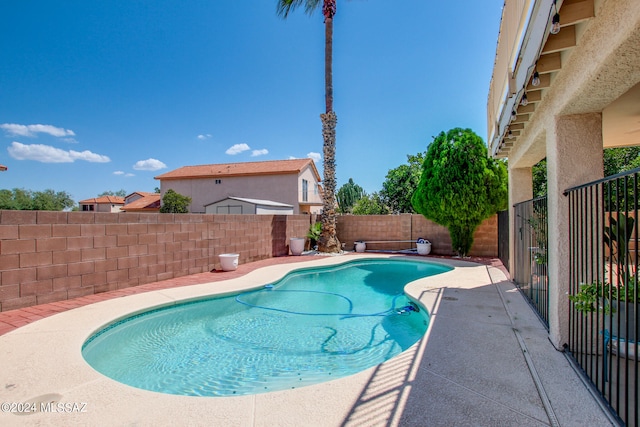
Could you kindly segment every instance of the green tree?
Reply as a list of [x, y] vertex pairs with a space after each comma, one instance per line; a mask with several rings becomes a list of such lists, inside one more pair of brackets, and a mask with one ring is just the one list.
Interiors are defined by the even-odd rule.
[[0, 189], [0, 209], [3, 210], [13, 210], [15, 209], [14, 205], [13, 192], [10, 190], [6, 189], [2, 189], [1, 191]]
[[34, 192], [32, 198], [32, 208], [35, 210], [39, 210], [60, 211], [73, 208], [76, 204], [69, 194], [63, 191], [59, 192], [49, 189], [42, 192]]
[[63, 191], [59, 192], [49, 189], [42, 191], [38, 191], [34, 192], [29, 190], [15, 188], [11, 190], [4, 189], [0, 191], [0, 209], [15, 210], [37, 210], [60, 211], [73, 208], [76, 204], [68, 193]]
[[[617, 148], [603, 149], [603, 176], [606, 177], [622, 172], [631, 170], [640, 167], [640, 147], [621, 147]], [[533, 191], [533, 197], [541, 197], [547, 195], [547, 161], [544, 159], [532, 167]]]
[[352, 208], [357, 201], [362, 198], [365, 193], [363, 189], [359, 185], [355, 184], [351, 177], [348, 182], [342, 186], [340, 188], [337, 193], [337, 197], [338, 207], [339, 212], [345, 214], [351, 212]]
[[446, 133], [441, 132], [428, 147], [420, 181], [412, 199], [414, 209], [428, 219], [448, 228], [454, 250], [461, 256], [467, 256], [472, 245], [474, 232], [481, 222], [498, 211], [506, 208], [508, 200], [507, 181], [507, 171], [504, 162], [495, 160], [487, 156], [487, 147], [479, 136], [469, 129], [453, 128]]
[[546, 164], [546, 158], [545, 158], [532, 167], [533, 191], [533, 196], [534, 198], [546, 196], [547, 192], [547, 184], [546, 173], [547, 169]]
[[365, 194], [357, 201], [353, 207], [352, 213], [355, 215], [386, 215], [392, 213], [388, 206], [385, 205], [382, 198], [378, 192], [375, 192], [370, 195]]
[[160, 210], [161, 213], [189, 213], [189, 209], [188, 207], [192, 200], [191, 197], [185, 196], [178, 193], [169, 188], [162, 198], [162, 204]]
[[13, 191], [14, 209], [19, 210], [33, 210], [33, 199], [31, 190], [27, 190], [16, 188], [14, 188]]
[[604, 149], [603, 152], [603, 171], [605, 177], [633, 169], [639, 164], [640, 158], [640, 147], [624, 147]]
[[426, 153], [418, 153], [415, 155], [407, 155], [408, 164], [404, 164], [394, 169], [389, 170], [383, 183], [383, 187], [380, 194], [386, 205], [390, 208], [393, 213], [415, 213], [411, 201], [413, 194], [419, 183], [422, 171], [422, 166]]
[[324, 17], [325, 37], [325, 113], [320, 115], [322, 125], [324, 166], [323, 175], [323, 195], [322, 232], [318, 244], [318, 251], [326, 253], [341, 253], [341, 245], [337, 237], [336, 224], [335, 194], [336, 190], [335, 155], [337, 116], [333, 110], [332, 56], [333, 34], [333, 19], [336, 12], [337, 0], [284, 0], [278, 0], [277, 7], [277, 14], [285, 19], [290, 12], [300, 6], [304, 5], [306, 13], [311, 14], [322, 4], [322, 13]]
[[115, 192], [107, 190], [108, 191], [104, 191], [98, 195], [98, 197], [107, 196], [109, 196], [126, 197], [127, 193], [124, 189], [122, 189]]

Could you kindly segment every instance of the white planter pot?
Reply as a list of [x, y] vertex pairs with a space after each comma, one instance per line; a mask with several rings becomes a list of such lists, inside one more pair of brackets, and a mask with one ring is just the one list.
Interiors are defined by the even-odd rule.
[[366, 248], [366, 243], [364, 242], [355, 242], [355, 248], [356, 252], [361, 253], [365, 252]]
[[225, 254], [219, 254], [219, 258], [222, 270], [225, 271], [232, 271], [237, 269], [238, 264], [239, 254], [233, 253], [229, 253]]
[[430, 253], [431, 249], [431, 243], [429, 242], [425, 242], [427, 243], [417, 243], [417, 253], [420, 255], [427, 255]]
[[292, 255], [297, 255], [295, 256], [301, 255], [304, 249], [305, 243], [305, 238], [290, 238], [290, 248]]

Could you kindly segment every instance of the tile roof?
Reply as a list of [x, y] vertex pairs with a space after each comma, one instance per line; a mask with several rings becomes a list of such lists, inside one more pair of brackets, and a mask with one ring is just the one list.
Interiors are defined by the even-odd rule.
[[191, 166], [185, 166], [155, 177], [160, 180], [179, 179], [210, 178], [240, 176], [267, 175], [277, 175], [298, 173], [310, 165], [319, 182], [320, 177], [318, 172], [312, 159], [306, 159], [300, 159], [280, 160], [256, 162], [248, 162], [221, 164], [214, 164]]
[[103, 196], [96, 198], [92, 198], [80, 201], [79, 204], [119, 204], [124, 205], [124, 198], [117, 196]]
[[158, 193], [147, 192], [139, 191], [135, 191], [125, 196], [125, 200], [126, 199], [136, 194], [137, 194], [143, 197], [146, 196], [156, 194]]
[[[161, 196], [159, 193], [144, 193], [146, 195], [130, 203], [124, 205], [122, 209], [124, 211], [155, 210], [159, 210], [160, 206], [160, 202]], [[143, 194], [139, 192], [138, 192], [138, 194]]]

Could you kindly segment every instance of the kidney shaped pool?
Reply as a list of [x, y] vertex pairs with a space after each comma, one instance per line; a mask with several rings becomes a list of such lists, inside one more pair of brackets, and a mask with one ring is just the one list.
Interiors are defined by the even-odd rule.
[[378, 259], [351, 261], [338, 266], [300, 269], [290, 273], [280, 280], [257, 289], [230, 296], [207, 298], [154, 309], [110, 324], [91, 336], [82, 347], [83, 358], [97, 371], [117, 381], [142, 389], [171, 394], [199, 396], [232, 396], [254, 394], [300, 387], [350, 375], [381, 363], [404, 351], [420, 339], [427, 330], [429, 315], [403, 293], [404, 285], [416, 279], [449, 271], [452, 267], [421, 261]]

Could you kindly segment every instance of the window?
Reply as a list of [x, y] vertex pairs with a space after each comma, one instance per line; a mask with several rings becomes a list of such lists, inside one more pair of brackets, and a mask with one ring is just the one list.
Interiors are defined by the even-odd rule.
[[215, 184], [221, 184], [221, 179], [215, 179]]
[[82, 205], [82, 210], [85, 211], [94, 211], [94, 205]]
[[304, 179], [302, 181], [302, 199], [304, 202], [308, 201], [308, 181]]

